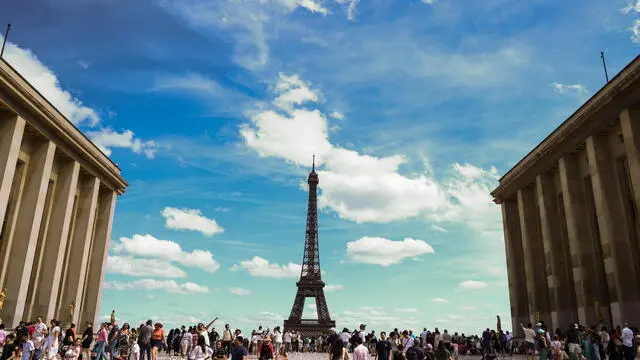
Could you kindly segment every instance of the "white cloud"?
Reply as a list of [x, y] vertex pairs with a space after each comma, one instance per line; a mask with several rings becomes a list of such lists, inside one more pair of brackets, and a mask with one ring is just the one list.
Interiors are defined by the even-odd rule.
[[436, 298], [432, 299], [432, 302], [439, 303], [446, 303], [450, 302], [446, 299], [442, 298]]
[[164, 260], [152, 259], [146, 259], [134, 258], [130, 256], [108, 256], [107, 265], [107, 271], [112, 274], [118, 274], [132, 276], [160, 277], [173, 278], [186, 278], [187, 274], [181, 269], [172, 265], [170, 262]]
[[[10, 64], [33, 86], [66, 117], [74, 124], [85, 124], [90, 126], [94, 126], [98, 124], [100, 120], [98, 113], [93, 109], [86, 106], [69, 92], [63, 89], [56, 75], [47, 66], [43, 64], [31, 50], [21, 48], [11, 42], [7, 42], [3, 58]], [[0, 42], [4, 38], [0, 35]]]
[[258, 256], [254, 256], [251, 260], [243, 261], [239, 264], [235, 264], [231, 267], [230, 271], [246, 270], [252, 276], [256, 277], [279, 278], [296, 278], [300, 276], [302, 267], [298, 264], [290, 263], [286, 265], [272, 264], [267, 260]]
[[217, 82], [200, 74], [194, 73], [188, 73], [183, 76], [167, 76], [157, 79], [152, 90], [156, 91], [165, 90], [172, 90], [187, 91], [211, 93], [217, 94], [226, 91]]
[[[311, 12], [314, 13], [319, 13], [323, 15], [325, 15], [329, 14], [329, 12], [326, 8], [322, 6], [320, 2], [312, 0], [297, 0], [296, 3], [299, 7], [306, 9]], [[289, 0], [279, 0], [281, 1], [288, 2], [292, 2]]]
[[331, 285], [326, 285], [324, 289], [325, 292], [333, 292], [338, 291], [344, 289], [344, 286], [339, 284], [329, 284]]
[[309, 309], [313, 310], [317, 310], [317, 307], [315, 303], [310, 303], [312, 304], [308, 304], [307, 307]]
[[640, 43], [640, 19], [636, 19], [631, 28], [630, 27], [630, 32], [631, 30], [632, 34], [631, 38], [634, 43]]
[[640, 13], [640, 0], [635, 0], [630, 2], [629, 2], [627, 6], [626, 6], [620, 11], [624, 14], [628, 14], [631, 13], [635, 11]]
[[201, 211], [197, 209], [181, 209], [170, 207], [165, 207], [161, 213], [165, 220], [165, 227], [176, 230], [190, 230], [200, 232], [207, 236], [212, 236], [218, 233], [222, 233], [224, 229], [218, 225], [214, 219], [210, 219], [202, 215]]
[[439, 232], [445, 233], [449, 232], [446, 229], [440, 226], [433, 224], [431, 225], [431, 229], [432, 229]]
[[[447, 181], [439, 182], [427, 167], [422, 172], [406, 175], [399, 169], [409, 161], [404, 155], [377, 157], [336, 146], [330, 142], [327, 119], [321, 111], [301, 106], [317, 101], [309, 95], [281, 98], [293, 88], [309, 88], [308, 84], [296, 76], [285, 76], [281, 74], [273, 88], [275, 92], [271, 108], [262, 105], [250, 114], [250, 122], [240, 126], [240, 133], [248, 147], [254, 150], [262, 157], [277, 157], [301, 166], [311, 166], [311, 154], [316, 154], [316, 164], [319, 168], [320, 186], [321, 191], [318, 202], [320, 208], [334, 211], [342, 218], [358, 222], [375, 222], [384, 223], [423, 215], [432, 221], [441, 222], [465, 222], [484, 231], [501, 231], [500, 210], [493, 202], [489, 193], [497, 184], [499, 177], [495, 168], [486, 170], [467, 164], [453, 164], [452, 175]], [[286, 108], [285, 113], [277, 109]]]
[[143, 154], [148, 158], [154, 158], [159, 146], [153, 140], [145, 141], [135, 137], [135, 134], [130, 130], [125, 130], [120, 133], [109, 128], [104, 128], [98, 131], [91, 131], [87, 132], [87, 136], [92, 140], [95, 145], [103, 151], [105, 155], [110, 156], [112, 152], [112, 148], [127, 148], [138, 154]]
[[581, 94], [585, 94], [587, 93], [587, 89], [581, 84], [567, 84], [553, 83], [552, 86], [553, 87], [555, 92], [562, 94], [573, 93]]
[[199, 268], [205, 271], [212, 273], [216, 272], [220, 267], [219, 263], [214, 259], [211, 252], [203, 250], [194, 250], [190, 252], [184, 251], [178, 243], [167, 240], [160, 240], [148, 234], [144, 235], [135, 234], [130, 238], [122, 237], [119, 241], [113, 245], [113, 251], [117, 253], [126, 253], [132, 255], [168, 261], [178, 263], [185, 266]]
[[436, 3], [437, 0], [421, 0], [423, 3], [431, 5]]
[[345, 116], [343, 113], [336, 111], [335, 111], [330, 114], [330, 116], [333, 118], [338, 120], [342, 120], [346, 117]]
[[229, 289], [230, 294], [231, 293], [240, 296], [247, 296], [252, 294], [252, 292], [250, 290], [242, 288], [234, 287], [233, 287]]
[[395, 241], [377, 237], [365, 237], [358, 240], [347, 243], [347, 255], [353, 262], [373, 264], [384, 266], [400, 263], [404, 258], [414, 258], [423, 254], [433, 254], [434, 250], [429, 244], [422, 240], [417, 239], [407, 238], [401, 241]]
[[336, 0], [336, 2], [342, 5], [347, 5], [346, 13], [347, 15], [347, 19], [351, 21], [356, 21], [355, 16], [356, 8], [359, 2], [359, 0]]
[[399, 308], [395, 309], [396, 312], [407, 313], [417, 313], [418, 311], [417, 309], [413, 308]]
[[485, 282], [470, 280], [466, 280], [468, 281], [464, 281], [459, 284], [459, 288], [465, 290], [473, 290], [484, 289], [488, 287], [488, 284]]
[[319, 97], [317, 92], [311, 90], [309, 83], [302, 80], [295, 74], [289, 76], [279, 72], [279, 78], [276, 84], [276, 89], [279, 94], [275, 99], [273, 103], [282, 110], [291, 110], [294, 105], [301, 105], [307, 102], [317, 102]]
[[191, 282], [187, 282], [179, 284], [172, 280], [139, 279], [131, 282], [124, 282], [114, 281], [105, 283], [105, 288], [115, 290], [140, 291], [163, 291], [182, 294], [196, 294], [209, 293], [210, 291], [208, 287], [199, 285]]

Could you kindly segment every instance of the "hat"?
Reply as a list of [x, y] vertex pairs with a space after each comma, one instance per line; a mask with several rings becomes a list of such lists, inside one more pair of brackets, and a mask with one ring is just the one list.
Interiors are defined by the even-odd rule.
[[335, 333], [336, 331], [336, 329], [335, 328], [331, 328], [330, 331], [331, 333]]
[[267, 335], [264, 339], [264, 341], [271, 341], [271, 338], [268, 336]]

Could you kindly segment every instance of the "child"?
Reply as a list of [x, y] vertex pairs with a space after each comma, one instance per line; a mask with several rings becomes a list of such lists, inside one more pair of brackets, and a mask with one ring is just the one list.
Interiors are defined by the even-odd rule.
[[5, 360], [8, 359], [13, 356], [13, 354], [16, 348], [18, 348], [16, 344], [14, 342], [15, 336], [12, 334], [10, 334], [6, 336], [1, 359]]
[[23, 338], [22, 354], [21, 359], [24, 360], [31, 360], [33, 359], [34, 351], [35, 349], [34, 344], [29, 335], [24, 335]]
[[135, 337], [136, 333], [133, 333], [134, 336], [132, 340], [133, 343], [130, 350], [129, 356], [129, 360], [140, 360], [140, 347], [137, 341], [137, 337]]

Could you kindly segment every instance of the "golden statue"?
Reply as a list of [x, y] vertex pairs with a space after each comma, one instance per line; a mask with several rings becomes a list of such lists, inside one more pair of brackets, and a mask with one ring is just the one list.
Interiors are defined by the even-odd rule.
[[0, 292], [0, 310], [2, 310], [4, 306], [4, 302], [7, 294], [7, 288], [3, 288]]
[[69, 306], [69, 314], [68, 312], [69, 319], [69, 323], [72, 323], [73, 321], [74, 314], [76, 306], [75, 301], [72, 301]]
[[539, 323], [540, 321], [540, 311], [536, 311], [535, 315], [535, 319], [536, 323]]
[[596, 319], [598, 323], [602, 323], [603, 320], [602, 311], [599, 300], [597, 298], [595, 299], [594, 300], [594, 304]]
[[110, 322], [111, 324], [115, 324], [116, 321], [115, 310], [112, 310], [112, 312], [110, 318]]

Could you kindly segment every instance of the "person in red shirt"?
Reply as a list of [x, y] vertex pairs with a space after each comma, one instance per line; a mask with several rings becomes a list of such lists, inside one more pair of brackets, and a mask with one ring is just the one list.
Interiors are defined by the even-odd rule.
[[262, 346], [261, 344], [259, 359], [262, 360], [269, 360], [274, 359], [274, 347], [269, 336], [266, 336], [263, 341]]

